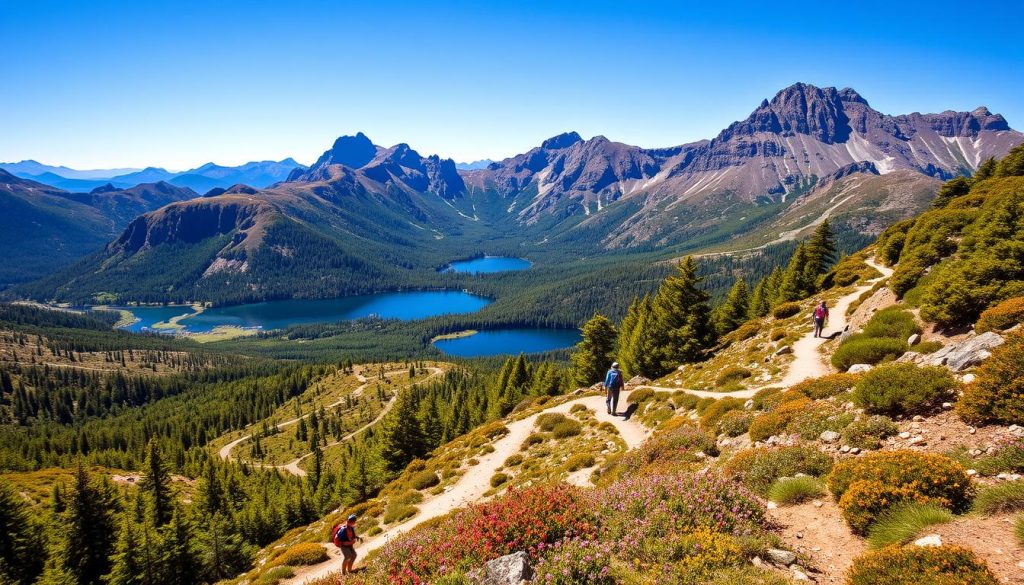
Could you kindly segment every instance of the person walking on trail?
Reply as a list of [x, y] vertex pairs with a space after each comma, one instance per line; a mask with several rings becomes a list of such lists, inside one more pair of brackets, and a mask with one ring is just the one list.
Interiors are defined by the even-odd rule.
[[822, 337], [823, 328], [828, 319], [829, 313], [825, 301], [821, 301], [815, 308], [813, 313], [814, 333], [814, 337], [817, 338]]
[[356, 541], [362, 542], [362, 538], [356, 535], [355, 527], [357, 516], [353, 514], [348, 517], [347, 522], [335, 525], [332, 529], [332, 541], [340, 550], [344, 558], [342, 566], [342, 574], [347, 574], [353, 572], [353, 566], [357, 557], [354, 547]]
[[619, 368], [618, 362], [614, 362], [607, 373], [603, 384], [607, 394], [606, 402], [608, 414], [617, 415], [617, 405], [620, 392], [624, 385], [622, 372]]

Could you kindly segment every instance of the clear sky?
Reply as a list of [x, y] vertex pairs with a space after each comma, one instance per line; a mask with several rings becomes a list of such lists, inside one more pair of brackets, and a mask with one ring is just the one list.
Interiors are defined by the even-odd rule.
[[668, 146], [710, 137], [792, 82], [854, 87], [882, 113], [970, 110], [982, 104], [1005, 115], [1012, 127], [1024, 127], [1024, 2], [733, 2], [726, 0], [691, 2], [567, 2], [321, 1], [102, 1], [0, 0], [0, 57], [2, 61], [0, 161], [31, 159], [80, 168], [150, 166], [184, 169], [209, 161], [231, 164], [291, 156], [309, 164], [339, 135], [363, 131], [381, 146], [405, 141], [424, 154], [435, 153], [461, 161], [506, 157], [529, 149], [545, 138], [568, 129], [643, 146]]

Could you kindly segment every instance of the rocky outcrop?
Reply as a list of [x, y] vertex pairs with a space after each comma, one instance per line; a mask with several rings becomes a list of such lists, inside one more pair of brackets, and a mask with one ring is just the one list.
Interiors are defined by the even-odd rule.
[[[218, 235], [235, 234], [236, 244], [244, 241], [251, 235], [256, 235], [275, 213], [272, 205], [252, 197], [223, 195], [215, 198], [203, 198], [169, 205], [157, 211], [143, 215], [132, 221], [117, 240], [108, 245], [108, 252], [119, 252], [130, 255], [144, 249], [167, 243], [195, 243]], [[246, 244], [255, 246], [256, 241], [250, 240]]]
[[979, 335], [974, 335], [959, 343], [948, 345], [937, 351], [923, 357], [922, 362], [928, 365], [945, 366], [955, 372], [959, 372], [979, 364], [990, 356], [992, 349], [1004, 343], [1004, 339], [995, 332], [987, 332]]
[[310, 172], [329, 165], [340, 164], [355, 169], [361, 168], [372, 161], [377, 154], [378, 149], [367, 136], [360, 132], [353, 136], [343, 136], [338, 138], [330, 149], [325, 152], [310, 168]]
[[488, 561], [483, 568], [472, 571], [466, 576], [470, 582], [476, 585], [519, 585], [524, 581], [530, 581], [533, 577], [533, 572], [528, 554], [524, 551], [520, 551]]

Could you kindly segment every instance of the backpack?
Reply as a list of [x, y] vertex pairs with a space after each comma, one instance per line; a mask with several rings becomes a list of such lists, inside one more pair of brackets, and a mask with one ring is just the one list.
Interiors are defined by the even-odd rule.
[[347, 532], [346, 527], [347, 528], [346, 524], [342, 523], [340, 524], [336, 524], [332, 529], [331, 533], [332, 537], [332, 541], [334, 545], [340, 548], [342, 545], [341, 543], [348, 540], [346, 532]]
[[819, 305], [819, 306], [815, 308], [814, 313], [814, 318], [826, 318], [827, 310], [823, 307]]
[[606, 385], [610, 389], [615, 389], [619, 387], [621, 383], [621, 373], [616, 370], [610, 370], [608, 378], [610, 383]]

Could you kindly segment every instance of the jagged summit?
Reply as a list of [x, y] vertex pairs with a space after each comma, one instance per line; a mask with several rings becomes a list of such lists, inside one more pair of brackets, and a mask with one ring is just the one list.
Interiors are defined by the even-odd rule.
[[543, 141], [541, 148], [550, 150], [566, 148], [583, 141], [582, 137], [575, 131], [570, 131], [555, 136]]
[[356, 169], [361, 168], [374, 159], [377, 154], [378, 149], [365, 134], [359, 132], [354, 136], [341, 136], [334, 143], [331, 149], [327, 150], [310, 169], [318, 169], [331, 164], [341, 164]]

